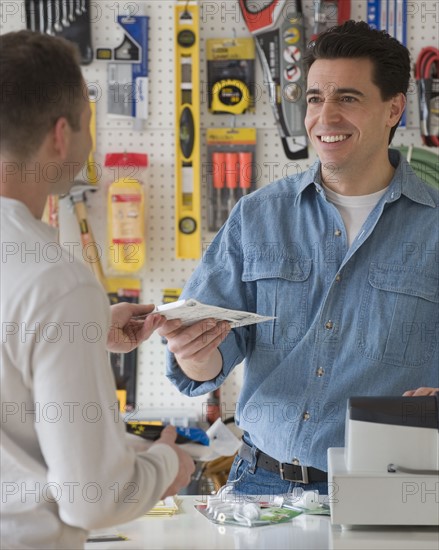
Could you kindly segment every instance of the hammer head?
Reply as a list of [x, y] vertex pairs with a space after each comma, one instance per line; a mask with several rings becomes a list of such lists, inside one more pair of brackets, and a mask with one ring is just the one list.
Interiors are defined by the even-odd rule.
[[73, 184], [68, 194], [64, 195], [62, 198], [66, 197], [70, 199], [71, 203], [74, 204], [80, 202], [85, 202], [85, 195], [87, 191], [94, 192], [97, 190], [97, 186], [86, 183], [87, 182], [77, 180]]

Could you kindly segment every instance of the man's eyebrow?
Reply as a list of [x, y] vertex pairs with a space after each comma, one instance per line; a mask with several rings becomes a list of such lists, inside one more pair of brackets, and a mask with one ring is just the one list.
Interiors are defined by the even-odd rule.
[[[326, 89], [330, 92], [329, 95], [339, 95], [348, 94], [355, 95], [361, 97], [365, 97], [365, 94], [359, 90], [354, 88], [337, 88], [328, 86], [324, 86], [323, 93]], [[306, 95], [322, 95], [322, 88], [311, 88], [306, 91]]]

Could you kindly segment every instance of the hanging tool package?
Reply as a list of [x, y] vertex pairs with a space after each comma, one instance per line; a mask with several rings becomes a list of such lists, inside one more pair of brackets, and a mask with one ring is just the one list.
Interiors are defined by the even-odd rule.
[[319, 34], [325, 31], [332, 26], [339, 25], [350, 19], [350, 0], [314, 0], [314, 11], [313, 26], [311, 40], [315, 40]]
[[60, 36], [78, 45], [81, 56], [81, 63], [85, 65], [90, 64], [93, 59], [93, 52], [91, 42], [90, 7], [90, 0], [25, 0], [26, 25], [27, 29], [34, 31], [44, 33], [53, 36]]
[[254, 40], [250, 38], [220, 38], [206, 40], [207, 58], [207, 86], [209, 110], [213, 113], [227, 113], [237, 115], [247, 112], [254, 112], [255, 82], [254, 67], [255, 51]]
[[107, 84], [108, 88], [107, 101], [107, 111], [110, 116], [133, 119], [133, 129], [140, 131], [144, 130], [144, 125], [148, 118], [149, 78], [148, 46], [149, 36], [149, 16], [131, 14], [127, 16], [117, 16], [117, 22], [124, 32], [124, 36], [122, 42], [114, 48], [98, 47], [96, 51], [96, 58], [100, 60], [109, 61], [107, 69]]
[[273, 0], [267, 4], [254, 3], [250, 0], [239, 0], [240, 8], [247, 26], [249, 30], [255, 39], [257, 53], [263, 69], [264, 81], [267, 85], [271, 104], [286, 156], [290, 159], [303, 159], [308, 157], [307, 139], [304, 124], [306, 106], [304, 93], [305, 79], [302, 58], [305, 47], [305, 38], [301, 0]]
[[420, 118], [421, 136], [425, 145], [432, 147], [439, 147], [439, 49], [432, 47], [425, 47], [421, 51], [417, 59], [415, 69], [415, 75], [418, 91], [418, 99]]

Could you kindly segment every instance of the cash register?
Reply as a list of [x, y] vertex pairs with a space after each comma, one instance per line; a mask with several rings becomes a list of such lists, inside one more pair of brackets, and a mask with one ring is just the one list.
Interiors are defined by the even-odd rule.
[[328, 448], [328, 469], [329, 497], [332, 523], [348, 527], [359, 525], [396, 525], [439, 526], [439, 392], [433, 396], [419, 397], [353, 397], [348, 400], [346, 419], [345, 448]]

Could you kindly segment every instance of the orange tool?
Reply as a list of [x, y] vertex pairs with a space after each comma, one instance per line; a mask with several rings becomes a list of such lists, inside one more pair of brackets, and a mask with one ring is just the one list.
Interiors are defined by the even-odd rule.
[[252, 152], [239, 152], [239, 186], [242, 191], [242, 195], [246, 195], [251, 187], [252, 173]]
[[225, 180], [224, 182], [225, 170], [225, 153], [217, 152], [212, 153], [213, 173], [213, 185], [216, 191], [215, 208], [216, 227], [219, 229], [222, 224], [222, 218], [221, 214], [222, 210], [222, 189], [224, 188]]
[[225, 174], [226, 186], [229, 190], [228, 203], [228, 212], [230, 213], [233, 207], [236, 202], [236, 191], [235, 191], [238, 186], [239, 168], [239, 158], [238, 153], [225, 153]]

